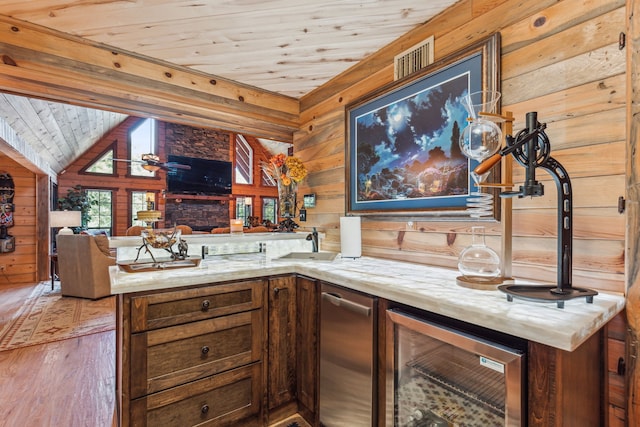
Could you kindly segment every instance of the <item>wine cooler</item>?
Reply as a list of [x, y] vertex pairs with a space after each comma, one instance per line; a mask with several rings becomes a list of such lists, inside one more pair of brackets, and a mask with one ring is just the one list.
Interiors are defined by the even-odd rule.
[[425, 319], [398, 309], [387, 310], [387, 384], [386, 425], [397, 427], [446, 427], [459, 426], [472, 427], [503, 426], [510, 427], [526, 425], [525, 389], [526, 345], [514, 342], [513, 348], [456, 326], [436, 322], [432, 319]]

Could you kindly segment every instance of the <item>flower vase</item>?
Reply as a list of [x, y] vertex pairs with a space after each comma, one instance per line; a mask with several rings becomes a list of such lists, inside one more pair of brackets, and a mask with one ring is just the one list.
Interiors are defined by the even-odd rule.
[[282, 180], [278, 180], [279, 213], [280, 218], [281, 217], [285, 219], [279, 223], [280, 231], [293, 232], [295, 228], [298, 228], [298, 224], [292, 219], [296, 217], [297, 189], [297, 184], [295, 181], [291, 180], [289, 184], [285, 184]]

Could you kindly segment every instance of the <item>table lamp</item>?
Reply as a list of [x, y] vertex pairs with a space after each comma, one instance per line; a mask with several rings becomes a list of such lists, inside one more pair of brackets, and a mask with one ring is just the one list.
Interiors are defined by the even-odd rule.
[[57, 234], [73, 234], [73, 230], [68, 227], [74, 227], [82, 225], [81, 211], [67, 211], [50, 211], [49, 219], [51, 228], [60, 228]]
[[137, 217], [134, 219], [145, 222], [148, 228], [152, 228], [154, 223], [161, 219], [161, 212], [157, 210], [146, 210], [142, 211], [137, 211]]
[[234, 234], [237, 233], [243, 233], [244, 220], [240, 219], [231, 219], [230, 224], [230, 233]]

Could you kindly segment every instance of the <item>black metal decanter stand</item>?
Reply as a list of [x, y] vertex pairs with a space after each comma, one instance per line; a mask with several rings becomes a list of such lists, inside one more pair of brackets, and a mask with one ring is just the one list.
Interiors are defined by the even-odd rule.
[[564, 308], [564, 301], [579, 297], [586, 297], [586, 303], [592, 303], [597, 291], [572, 286], [572, 193], [570, 179], [566, 170], [557, 160], [550, 156], [550, 142], [544, 131], [547, 125], [537, 122], [537, 112], [529, 112], [526, 116], [526, 127], [514, 137], [506, 135], [506, 146], [497, 154], [479, 165], [476, 169], [476, 174], [489, 169], [503, 156], [512, 154], [516, 161], [525, 168], [526, 173], [524, 185], [520, 186], [518, 191], [501, 192], [500, 197], [516, 197], [521, 198], [526, 196], [537, 197], [545, 195], [543, 184], [537, 181], [535, 175], [536, 168], [541, 168], [549, 173], [553, 177], [556, 184], [558, 196], [558, 208], [557, 285], [501, 285], [497, 288], [507, 294], [507, 300], [512, 301], [514, 297], [541, 302], [547, 302], [556, 301], [558, 308]]

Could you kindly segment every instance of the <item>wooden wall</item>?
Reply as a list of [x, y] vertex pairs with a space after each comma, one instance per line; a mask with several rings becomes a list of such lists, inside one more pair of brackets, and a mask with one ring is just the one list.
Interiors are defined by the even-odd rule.
[[38, 200], [36, 180], [36, 174], [22, 166], [0, 152], [0, 171], [8, 172], [14, 180], [15, 190], [14, 203], [15, 207], [13, 227], [8, 228], [8, 234], [15, 237], [15, 252], [0, 253], [0, 265], [5, 266], [4, 270], [0, 270], [0, 286], [9, 286], [14, 284], [31, 283], [37, 281], [37, 255], [40, 245], [48, 249], [48, 241], [38, 241], [36, 230], [36, 208]]
[[[540, 121], [547, 123], [554, 155], [567, 169], [572, 179], [574, 194], [574, 285], [624, 293], [625, 215], [617, 212], [617, 199], [625, 193], [625, 105], [626, 79], [638, 74], [625, 75], [625, 50], [618, 50], [618, 36], [626, 29], [625, 0], [462, 0], [451, 9], [392, 43], [387, 47], [300, 100], [300, 116], [298, 121], [297, 105], [288, 105], [285, 118], [267, 109], [268, 118], [251, 119], [248, 113], [240, 125], [228, 125], [222, 127], [286, 141], [288, 129], [298, 129], [294, 135], [295, 153], [304, 160], [311, 173], [299, 191], [317, 193], [317, 207], [308, 210], [308, 226], [316, 226], [327, 235], [322, 249], [339, 250], [338, 218], [345, 213], [345, 139], [344, 106], [392, 81], [392, 56], [434, 34], [436, 60], [497, 31], [502, 35], [502, 76], [503, 110], [515, 113], [515, 131], [522, 129], [524, 113], [537, 110]], [[100, 86], [106, 95], [101, 105], [119, 108], [131, 113], [163, 114], [168, 121], [176, 110], [191, 123], [202, 124], [203, 115], [193, 111], [193, 96], [179, 97], [168, 83], [164, 95], [146, 103], [131, 104], [131, 93], [144, 99], [155, 85], [143, 77], [120, 91], [105, 81], [122, 82], [117, 73], [124, 71], [99, 69], [99, 60], [110, 55], [110, 50], [85, 44], [73, 45], [91, 67], [73, 66], [49, 62], [40, 66], [59, 35], [46, 33], [51, 42], [43, 45], [41, 33], [23, 31], [18, 34], [36, 34], [35, 40], [15, 36], [7, 37], [7, 56], [22, 59], [21, 49], [29, 49], [29, 61], [16, 61], [19, 66], [1, 68], [0, 86], [8, 90], [79, 101], [96, 98], [94, 86]], [[416, 230], [407, 230], [405, 218], [391, 217], [384, 221], [363, 220], [363, 254], [456, 268], [458, 253], [470, 243], [470, 222], [417, 221]], [[556, 271], [556, 203], [553, 181], [540, 172], [548, 193], [543, 198], [514, 200], [513, 272], [515, 276], [555, 281]], [[67, 72], [96, 68], [102, 71], [83, 77], [92, 86], [83, 93]], [[489, 226], [488, 242], [495, 250], [500, 248], [500, 224]], [[137, 64], [149, 76], [161, 75], [152, 64]], [[26, 26], [3, 17], [8, 35], [12, 25]], [[243, 104], [233, 106], [255, 112], [262, 107]], [[627, 269], [637, 272], [637, 259], [631, 258]], [[515, 165], [515, 183], [522, 179], [522, 171]], [[210, 98], [201, 95], [198, 106]], [[632, 47], [638, 50], [637, 32]], [[206, 104], [207, 109], [215, 110], [215, 105]], [[283, 104], [273, 101], [272, 109]], [[180, 104], [184, 108], [168, 108]]]
[[[158, 173], [155, 178], [143, 178], [131, 177], [127, 175], [128, 163], [124, 162], [117, 162], [114, 176], [104, 176], [82, 173], [82, 169], [90, 165], [106, 150], [114, 144], [116, 158], [128, 158], [127, 138], [129, 129], [135, 126], [141, 119], [137, 117], [130, 117], [110, 132], [88, 150], [81, 155], [58, 176], [58, 197], [65, 197], [68, 189], [78, 184], [88, 188], [112, 190], [114, 211], [113, 235], [124, 235], [129, 225], [128, 220], [130, 212], [127, 208], [129, 195], [129, 191], [146, 191], [159, 192], [166, 186], [163, 172]], [[164, 123], [158, 121], [158, 154], [164, 157]], [[164, 200], [158, 199], [158, 209], [164, 210]]]
[[[572, 180], [574, 207], [574, 285], [620, 292], [624, 292], [624, 216], [617, 212], [617, 198], [624, 195], [625, 147], [625, 52], [618, 49], [618, 36], [625, 26], [625, 0], [494, 0], [474, 1], [466, 0], [406, 35], [317, 90], [301, 99], [301, 130], [294, 135], [295, 150], [311, 171], [302, 192], [317, 192], [317, 207], [308, 211], [309, 222], [328, 234], [323, 249], [339, 250], [339, 219], [345, 212], [345, 106], [393, 80], [392, 56], [434, 34], [436, 61], [495, 32], [500, 32], [502, 37], [501, 78], [503, 111], [513, 111], [515, 118], [514, 131], [522, 130], [525, 113], [537, 110], [539, 120], [546, 123], [554, 157], [566, 167]], [[407, 220], [397, 216], [383, 220], [363, 219], [363, 254], [456, 268], [459, 251], [470, 244], [470, 222], [417, 221], [415, 230], [407, 230]], [[513, 275], [556, 282], [556, 188], [550, 176], [541, 170], [537, 176], [545, 185], [545, 197], [517, 199], [513, 201]], [[488, 224], [488, 245], [500, 250], [500, 224]], [[523, 183], [523, 169], [515, 165], [514, 183]]]
[[[116, 162], [116, 173], [112, 176], [102, 176], [82, 173], [83, 168], [88, 166], [111, 146], [115, 145], [115, 158], [128, 158], [127, 143], [128, 133], [141, 119], [137, 117], [129, 117], [74, 161], [58, 178], [58, 189], [59, 197], [65, 197], [68, 189], [79, 184], [86, 188], [113, 190], [114, 194], [113, 212], [114, 216], [113, 235], [124, 235], [128, 227], [131, 214], [128, 204], [130, 191], [150, 191], [156, 193], [156, 209], [162, 212], [163, 219], [155, 225], [160, 228], [172, 226], [174, 223], [190, 225], [195, 227], [212, 226], [229, 227], [229, 219], [235, 215], [234, 197], [254, 196], [254, 212], [259, 213], [261, 208], [261, 196], [277, 197], [276, 187], [260, 187], [260, 161], [266, 159], [267, 153], [261, 150], [259, 142], [254, 137], [247, 137], [255, 151], [254, 172], [256, 179], [253, 185], [233, 185], [233, 196], [197, 196], [165, 194], [166, 186], [166, 171], [159, 170], [154, 178], [144, 178], [128, 176], [128, 162]], [[178, 124], [158, 121], [158, 155], [163, 160], [170, 154], [219, 160], [232, 160], [234, 155], [234, 146], [235, 134], [225, 131], [207, 128], [199, 128]]]
[[[234, 184], [233, 191], [234, 195], [252, 197], [252, 216], [257, 216], [262, 220], [262, 214], [263, 198], [278, 198], [277, 186], [262, 186], [262, 173], [263, 163], [267, 163], [273, 154], [268, 151], [260, 142], [256, 137], [244, 134], [243, 135], [253, 150], [254, 159], [253, 166], [253, 173], [254, 181], [252, 185], [248, 184]], [[235, 212], [235, 208], [232, 212]]]

